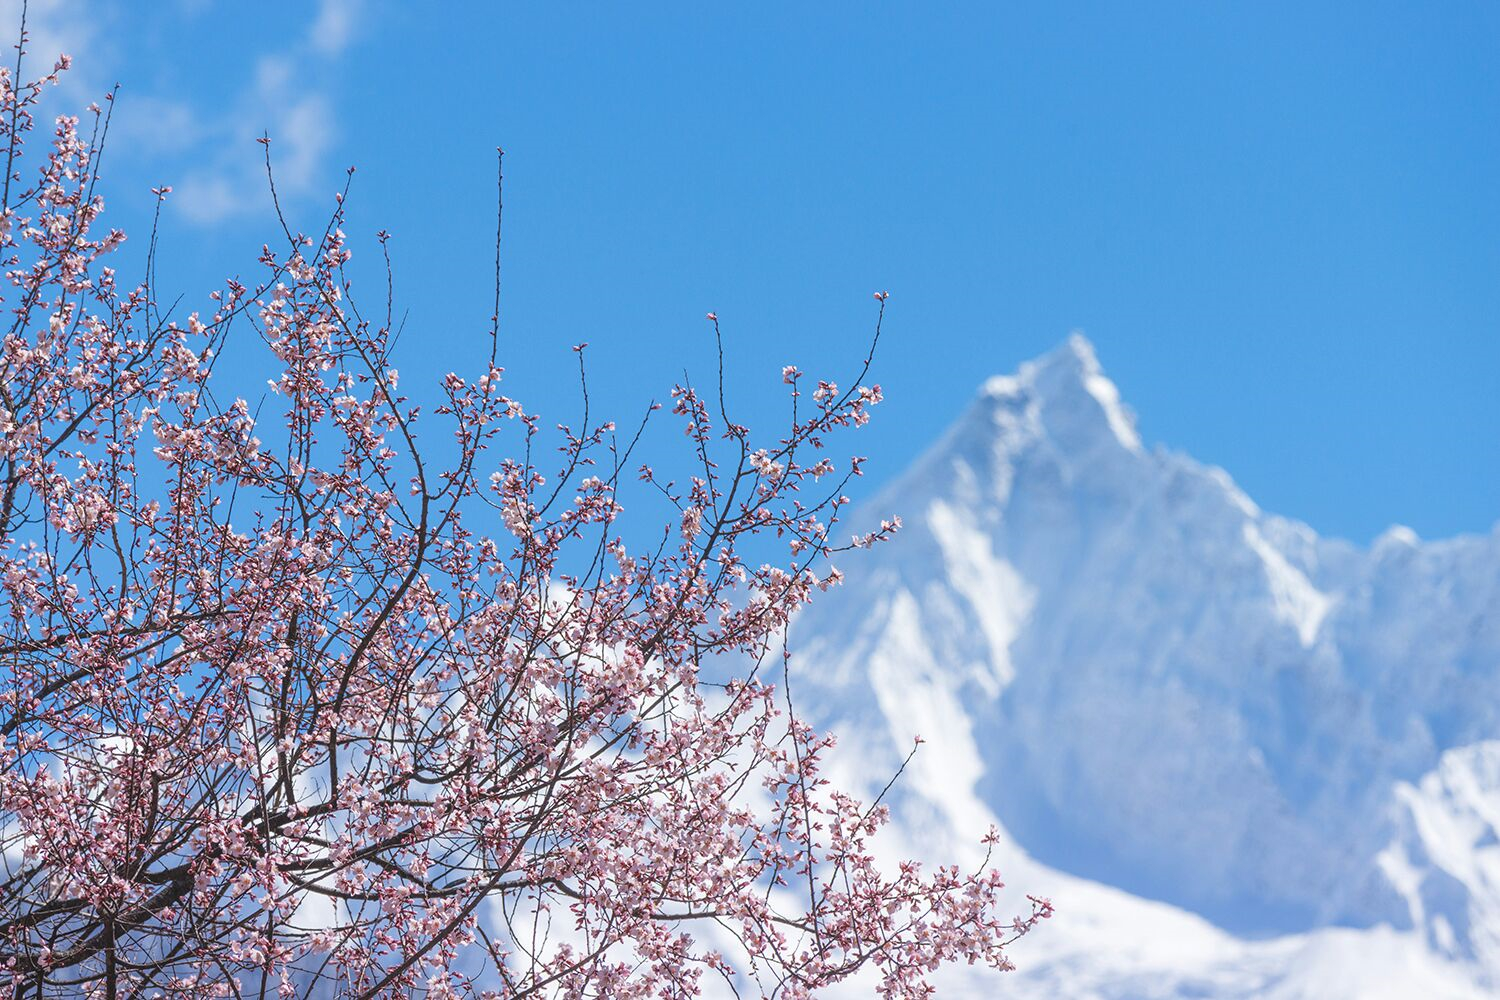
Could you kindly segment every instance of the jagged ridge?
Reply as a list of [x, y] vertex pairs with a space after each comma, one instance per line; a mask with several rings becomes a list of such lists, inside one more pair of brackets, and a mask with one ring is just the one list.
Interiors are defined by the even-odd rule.
[[825, 722], [857, 737], [863, 758], [880, 775], [920, 731], [942, 764], [908, 783], [933, 803], [968, 801], [998, 816], [1027, 853], [1062, 869], [1192, 910], [1238, 932], [1278, 934], [1337, 924], [1415, 929], [1454, 954], [1482, 961], [1488, 947], [1473, 941], [1471, 912], [1497, 913], [1490, 884], [1474, 866], [1392, 860], [1400, 843], [1419, 856], [1410, 799], [1450, 752], [1500, 734], [1500, 532], [1432, 543], [1395, 528], [1369, 549], [1319, 537], [1307, 526], [1262, 512], [1223, 472], [1166, 450], [1147, 451], [1087, 340], [1076, 336], [1053, 353], [985, 383], [969, 410], [912, 469], [870, 505], [873, 516], [901, 513], [908, 527], [898, 539], [845, 566], [850, 583], [804, 614], [795, 631], [805, 686]]

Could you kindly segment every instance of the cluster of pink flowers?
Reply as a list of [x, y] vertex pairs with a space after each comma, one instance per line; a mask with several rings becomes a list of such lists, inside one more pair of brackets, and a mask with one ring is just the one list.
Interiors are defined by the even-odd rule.
[[[1019, 919], [999, 913], [995, 872], [877, 865], [869, 844], [886, 815], [830, 788], [818, 769], [829, 744], [795, 717], [762, 671], [796, 609], [839, 576], [828, 564], [854, 464], [827, 455], [830, 433], [865, 423], [879, 388], [819, 382], [810, 414], [797, 412], [794, 367], [791, 430], [764, 444], [688, 385], [672, 395], [691, 450], [681, 482], [634, 465], [609, 422], [563, 429], [556, 469], [539, 467], [547, 436], [539, 419], [503, 393], [500, 368], [441, 382], [444, 463], [422, 450], [417, 406], [398, 390], [389, 316], [365, 316], [351, 303], [342, 196], [326, 229], [263, 252], [258, 283], [229, 282], [204, 312], [176, 318], [159, 310], [151, 286], [123, 287], [104, 261], [125, 237], [99, 231], [95, 167], [108, 112], [59, 120], [38, 172], [18, 157], [43, 81], [23, 85], [0, 69], [0, 143], [10, 150], [0, 229], [10, 319], [0, 352], [0, 979], [12, 997], [457, 996], [677, 997], [697, 995], [720, 977], [767, 995], [802, 997], [868, 967], [887, 996], [925, 996], [931, 970], [954, 960], [1008, 967], [1004, 946], [1049, 912], [1041, 900]], [[274, 372], [265, 404], [252, 407], [215, 368], [232, 334], [265, 344]], [[657, 543], [637, 552], [623, 542], [621, 492], [629, 485], [663, 510]], [[775, 561], [755, 562], [756, 539], [784, 541]], [[869, 545], [896, 529], [893, 521], [857, 541]]]

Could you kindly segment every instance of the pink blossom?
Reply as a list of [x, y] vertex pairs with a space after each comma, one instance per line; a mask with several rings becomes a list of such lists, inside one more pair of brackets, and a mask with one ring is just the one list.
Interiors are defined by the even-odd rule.
[[[756, 665], [778, 652], [788, 623], [815, 594], [843, 579], [828, 557], [890, 537], [899, 517], [849, 539], [842, 488], [861, 463], [835, 460], [830, 441], [864, 424], [881, 397], [878, 385], [819, 381], [810, 413], [797, 411], [799, 369], [786, 366], [791, 426], [765, 439], [730, 421], [720, 400], [677, 385], [668, 416], [686, 427], [678, 469], [630, 476], [614, 424], [594, 417], [553, 429], [502, 391], [499, 367], [420, 387], [427, 408], [401, 394], [384, 307], [354, 308], [345, 198], [335, 197], [328, 223], [261, 251], [256, 282], [227, 281], [197, 313], [158, 308], [150, 286], [126, 287], [103, 262], [125, 236], [99, 227], [97, 123], [60, 117], [36, 167], [19, 172], [0, 215], [12, 331], [0, 343], [0, 671], [0, 846], [10, 866], [0, 897], [0, 978], [16, 997], [429, 996], [691, 997], [719, 976], [743, 976], [761, 994], [806, 998], [868, 967], [883, 997], [927, 997], [933, 970], [959, 960], [1010, 968], [1006, 945], [1053, 912], [1039, 896], [1021, 916], [1003, 915], [996, 871], [877, 864], [872, 844], [887, 814], [831, 786], [821, 772], [832, 740], [809, 729]], [[45, 78], [23, 84], [0, 71], [0, 117], [20, 152]], [[242, 370], [214, 363], [234, 336], [237, 358], [263, 352]], [[733, 946], [720, 953], [699, 930], [711, 920]], [[627, 510], [658, 530], [620, 527]], [[248, 372], [271, 375], [264, 401]]]

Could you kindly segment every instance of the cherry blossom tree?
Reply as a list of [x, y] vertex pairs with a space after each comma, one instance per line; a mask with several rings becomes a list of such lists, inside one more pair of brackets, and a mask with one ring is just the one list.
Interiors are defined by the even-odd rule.
[[[581, 422], [553, 429], [507, 394], [496, 363], [425, 390], [431, 416], [397, 386], [389, 296], [372, 315], [351, 298], [343, 194], [323, 227], [262, 251], [256, 281], [229, 281], [195, 313], [160, 306], [152, 281], [128, 285], [109, 263], [126, 238], [100, 224], [99, 164], [113, 101], [56, 121], [39, 162], [22, 157], [42, 92], [67, 66], [66, 57], [43, 79], [23, 83], [20, 62], [0, 72], [0, 146], [7, 152], [0, 222], [6, 316], [0, 364], [0, 970], [12, 997], [451, 996], [686, 997], [723, 989], [796, 999], [865, 970], [886, 996], [926, 996], [931, 971], [956, 960], [1009, 968], [1005, 946], [1051, 911], [1042, 899], [1017, 919], [1002, 916], [997, 873], [876, 863], [871, 840], [887, 814], [829, 786], [819, 769], [830, 743], [792, 713], [782, 636], [798, 607], [838, 579], [829, 555], [886, 538], [894, 523], [855, 539], [839, 526], [858, 461], [836, 461], [829, 442], [866, 421], [881, 392], [860, 374], [845, 386], [783, 370], [791, 420], [782, 434], [759, 440], [728, 415], [721, 393], [677, 385], [665, 414], [686, 432], [680, 468], [669, 476], [631, 459], [639, 434], [593, 418], [584, 381]], [[273, 374], [264, 402], [219, 364], [231, 336], [260, 349]], [[625, 496], [659, 531], [625, 528]], [[387, 235], [378, 236], [377, 268], [388, 274]]]

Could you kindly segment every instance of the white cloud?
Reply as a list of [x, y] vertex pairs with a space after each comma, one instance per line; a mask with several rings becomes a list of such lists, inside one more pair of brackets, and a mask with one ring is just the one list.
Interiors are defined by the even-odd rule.
[[172, 203], [193, 222], [212, 223], [237, 215], [269, 209], [270, 195], [264, 172], [263, 149], [254, 141], [264, 133], [271, 136], [270, 152], [278, 192], [284, 204], [288, 198], [298, 198], [315, 191], [328, 172], [326, 162], [333, 136], [331, 103], [321, 94], [296, 96], [290, 87], [258, 91], [246, 110], [232, 116], [237, 126], [216, 137], [217, 153], [208, 165], [188, 172], [176, 186]]
[[[98, 98], [103, 91], [94, 65], [105, 58], [111, 13], [100, 6], [90, 6], [83, 0], [32, 0], [26, 7], [27, 46], [22, 68], [22, 79], [31, 79], [49, 72], [60, 55], [67, 54], [75, 59], [74, 68], [63, 76], [59, 89], [66, 100], [80, 107]], [[20, 29], [23, 5], [21, 0], [0, 0], [0, 60], [7, 66], [14, 66], [16, 37]]]
[[308, 40], [314, 49], [328, 55], [337, 55], [347, 47], [357, 26], [363, 6], [362, 0], [321, 0], [318, 15], [310, 29]]
[[210, 139], [206, 164], [188, 172], [176, 186], [173, 202], [190, 220], [209, 224], [239, 214], [268, 209], [271, 197], [264, 174], [264, 152], [255, 140], [269, 134], [273, 169], [279, 195], [286, 201], [314, 192], [327, 173], [326, 159], [335, 138], [331, 102], [322, 91], [307, 89], [305, 76], [298, 74], [294, 51], [264, 55], [256, 64], [252, 83]]
[[174, 156], [192, 149], [204, 140], [207, 131], [192, 107], [184, 102], [145, 95], [127, 94], [118, 103], [111, 128], [111, 143], [141, 149], [148, 149], [155, 154]]
[[226, 175], [201, 172], [190, 175], [174, 187], [172, 202], [175, 208], [192, 221], [200, 223], [214, 222], [239, 213], [245, 209], [244, 191], [237, 190]]
[[[313, 95], [295, 103], [286, 109], [277, 134], [282, 155], [274, 158], [280, 175], [299, 190], [311, 189], [324, 171], [324, 164], [332, 144], [333, 126], [333, 114], [328, 100], [320, 95]], [[273, 155], [279, 147], [273, 146]]]
[[[325, 188], [331, 192], [343, 174], [333, 174], [327, 163], [337, 134], [329, 87], [338, 68], [336, 58], [345, 52], [360, 28], [365, 0], [319, 0], [305, 31], [280, 49], [262, 54], [239, 92], [221, 108], [204, 108], [188, 98], [139, 92], [127, 87], [117, 105], [111, 132], [111, 148], [150, 168], [152, 183], [169, 183], [176, 190], [169, 204], [192, 222], [210, 224], [236, 216], [267, 211], [270, 201], [259, 137], [268, 133], [277, 189], [284, 206]], [[56, 103], [71, 112], [103, 96], [111, 73], [132, 83], [128, 55], [111, 42], [110, 11], [84, 0], [31, 0], [28, 12], [28, 64], [33, 74], [47, 71], [61, 51], [72, 55], [78, 68], [65, 76], [65, 89]], [[9, 40], [20, 25], [21, 0], [0, 0], [0, 59], [8, 63], [13, 55]], [[179, 0], [198, 13], [203, 0]]]
[[[105, 95], [116, 77], [128, 84], [115, 106], [110, 143], [112, 156], [123, 156], [148, 169], [150, 182], [174, 186], [170, 207], [193, 222], [208, 223], [270, 210], [263, 149], [254, 140], [269, 132], [278, 192], [284, 205], [336, 187], [343, 175], [328, 165], [337, 134], [330, 86], [339, 70], [338, 61], [362, 28], [366, 0], [321, 0], [302, 8], [312, 14], [303, 33], [293, 33], [282, 48], [262, 54], [237, 94], [219, 108], [207, 108], [189, 97], [141, 92], [134, 87], [124, 35], [113, 27], [119, 11], [87, 0], [30, 0], [27, 9], [27, 58], [23, 77], [47, 72], [62, 51], [73, 56], [75, 66], [49, 98], [46, 110], [75, 112]], [[0, 0], [0, 65], [14, 58], [13, 39], [21, 23], [21, 0]], [[200, 14], [205, 0], [177, 0], [180, 11]], [[201, 22], [202, 31], [214, 30], [209, 18]]]

